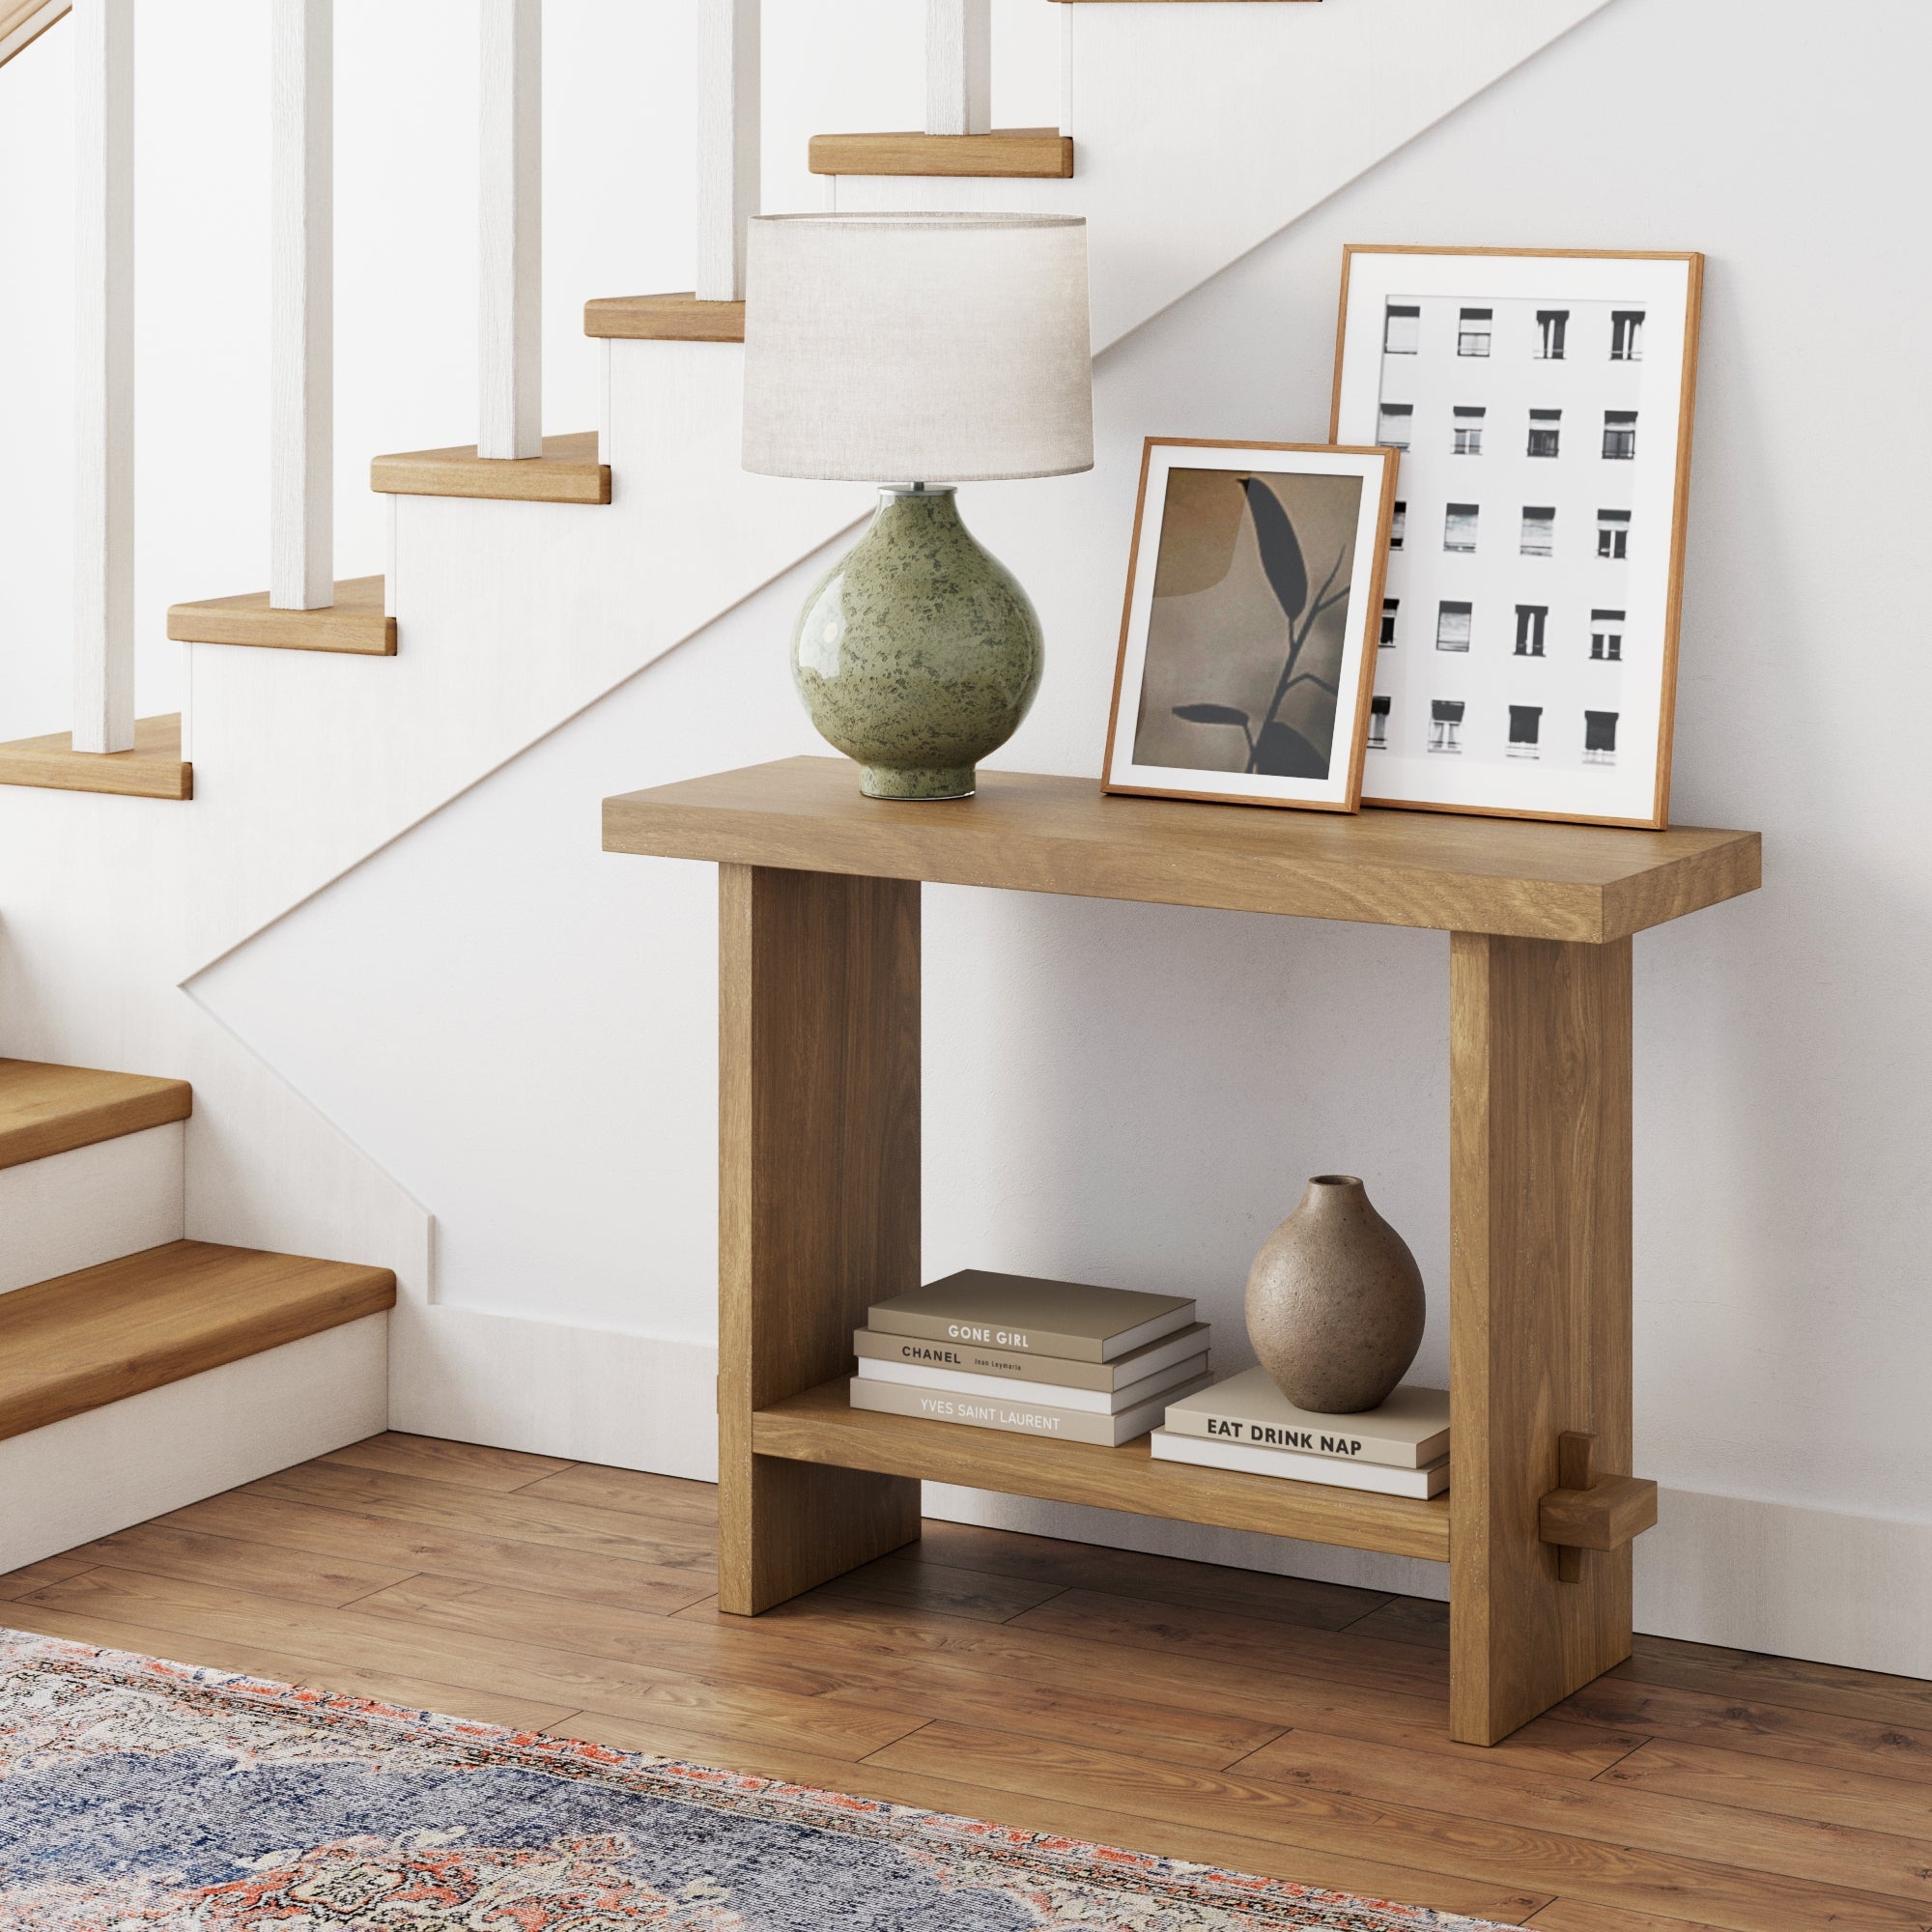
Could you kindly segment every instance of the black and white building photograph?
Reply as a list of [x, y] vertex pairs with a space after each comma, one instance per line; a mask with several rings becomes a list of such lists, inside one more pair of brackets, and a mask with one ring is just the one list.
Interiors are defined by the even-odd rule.
[[1648, 825], [1667, 823], [1669, 750], [1689, 394], [1686, 362], [1695, 333], [1696, 261], [1687, 256], [1581, 256], [1350, 248], [1345, 269], [1342, 357], [1332, 433], [1339, 442], [1374, 441], [1400, 453], [1398, 535], [1390, 546], [1381, 610], [1364, 802]]

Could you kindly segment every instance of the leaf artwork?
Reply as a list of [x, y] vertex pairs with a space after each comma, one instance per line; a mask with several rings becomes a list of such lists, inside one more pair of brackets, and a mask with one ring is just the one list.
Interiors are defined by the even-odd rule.
[[1173, 715], [1188, 723], [1240, 728], [1247, 748], [1246, 774], [1322, 780], [1328, 776], [1329, 755], [1276, 716], [1283, 702], [1295, 685], [1308, 681], [1335, 696], [1336, 687], [1311, 671], [1297, 674], [1295, 666], [1320, 616], [1349, 596], [1349, 585], [1332, 590], [1349, 550], [1345, 542], [1311, 602], [1309, 573], [1292, 518], [1275, 494], [1258, 477], [1247, 477], [1242, 482], [1264, 575], [1289, 624], [1290, 645], [1267, 709], [1256, 730], [1249, 713], [1218, 702], [1196, 702], [1173, 707]]
[[1249, 511], [1255, 526], [1260, 556], [1266, 579], [1291, 624], [1299, 616], [1308, 598], [1308, 580], [1305, 562], [1292, 521], [1275, 495], [1257, 478], [1247, 478], [1244, 483]]
[[1300, 733], [1279, 721], [1264, 724], [1255, 748], [1250, 769], [1264, 775], [1321, 780], [1328, 776], [1328, 757]]

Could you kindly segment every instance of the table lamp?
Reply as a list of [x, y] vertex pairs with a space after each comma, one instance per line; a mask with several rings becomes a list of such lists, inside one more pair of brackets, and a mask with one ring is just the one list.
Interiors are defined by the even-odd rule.
[[816, 729], [861, 767], [861, 790], [874, 798], [937, 800], [971, 795], [977, 762], [1006, 742], [1023, 722], [1040, 681], [1043, 639], [1036, 610], [1015, 578], [970, 534], [957, 514], [954, 484], [1084, 471], [1094, 465], [1085, 219], [1033, 214], [873, 213], [753, 217], [748, 226], [743, 467], [754, 473], [880, 483], [880, 506], [865, 536], [810, 594], [793, 634], [793, 676]]

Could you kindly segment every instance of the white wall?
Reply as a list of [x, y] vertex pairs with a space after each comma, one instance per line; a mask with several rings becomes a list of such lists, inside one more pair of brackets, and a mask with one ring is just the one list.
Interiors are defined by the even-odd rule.
[[[1902, 0], [1833, 16], [1770, 0], [1743, 39], [1724, 0], [1619, 0], [1352, 185], [1333, 156], [1296, 156], [1293, 192], [1321, 205], [1189, 296], [1182, 206], [1137, 234], [1116, 225], [1096, 304], [1122, 326], [1161, 309], [1098, 366], [1099, 464], [1091, 477], [971, 490], [967, 518], [1032, 588], [1048, 625], [1050, 670], [1037, 712], [998, 763], [1092, 776], [1097, 769], [1140, 437], [1148, 433], [1317, 440], [1325, 430], [1339, 250], [1347, 240], [1705, 249], [1710, 257], [1677, 743], [1677, 819], [1764, 828], [1766, 891], [1638, 940], [1638, 1464], [1675, 1492], [1638, 1562], [1647, 1627], [1932, 1674], [1919, 1578], [1932, 1576], [1932, 1451], [1921, 1424], [1932, 1353], [1927, 1146], [1927, 764], [1914, 737], [1932, 677], [1910, 582], [1931, 504], [1901, 428], [1924, 419], [1928, 278], [1901, 200], [1918, 175], [1916, 77], [1932, 52], [1932, 21]], [[436, 1299], [452, 1320], [609, 1333], [651, 1390], [599, 1451], [689, 1470], [705, 1397], [714, 1260], [711, 881], [702, 869], [599, 854], [594, 803], [604, 793], [815, 747], [783, 673], [783, 637], [813, 565], [804, 562], [193, 980], [194, 997], [360, 1151], [368, 1207], [405, 1246], [408, 1201], [437, 1217]], [[1413, 1242], [1435, 1297], [1421, 1369], [1444, 1372], [1446, 945], [1438, 936], [935, 889], [927, 891], [927, 1267], [969, 1262], [1199, 1293], [1235, 1364], [1245, 1263], [1311, 1171], [1351, 1168]], [[369, 448], [468, 437], [468, 309], [440, 276], [440, 333], [412, 298], [341, 381], [387, 394], [393, 429]], [[1239, 1560], [1433, 1586], [1428, 1569], [956, 1496], [944, 1506]], [[675, 214], [645, 217], [600, 200], [568, 297], [683, 282]], [[788, 67], [823, 126], [912, 125], [918, 94], [894, 113], [892, 63], [917, 64], [886, 27], [865, 100], [843, 48], [802, 39]], [[1323, 9], [1079, 9], [1087, 31], [1256, 34], [1293, 14], [1331, 35], [1375, 18], [1376, 0], [1328, 0]], [[515, 662], [445, 580], [404, 644], [430, 664]], [[1115, 214], [1136, 192], [1126, 78], [1095, 114], [1092, 195]], [[1211, 91], [1179, 85], [1170, 152], [1209, 170], [1220, 133]], [[43, 983], [55, 947], [0, 955], [0, 988], [70, 1014]], [[217, 1165], [222, 1214], [275, 1216], [233, 1145]], [[1408, 131], [1373, 61], [1404, 58], [1374, 36], [1344, 79]], [[181, 594], [254, 583], [259, 544], [207, 564]], [[1259, 216], [1246, 176], [1237, 210], [1205, 209], [1225, 261]], [[653, 592], [640, 576], [610, 578], [612, 638]], [[574, 537], [533, 545], [532, 573], [587, 567]], [[1121, 59], [1074, 66], [1077, 132], [1084, 75], [1162, 73]], [[497, 1440], [577, 1425], [525, 1409]], [[201, 539], [230, 543], [228, 497]], [[426, 562], [454, 575], [425, 517]], [[560, 632], [543, 650], [604, 650]], [[1874, 1607], [1873, 1567], [1897, 1580]]]

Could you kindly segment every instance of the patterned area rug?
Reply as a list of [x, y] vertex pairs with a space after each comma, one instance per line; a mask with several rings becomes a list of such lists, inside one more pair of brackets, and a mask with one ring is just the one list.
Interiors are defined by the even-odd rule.
[[279, 1932], [1264, 1932], [1286, 1927], [1363, 1932], [1483, 1927], [1476, 1921], [737, 1774], [0, 1630], [0, 1928], [56, 1932], [136, 1932], [136, 1928], [273, 1928]]

